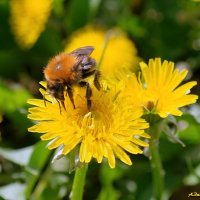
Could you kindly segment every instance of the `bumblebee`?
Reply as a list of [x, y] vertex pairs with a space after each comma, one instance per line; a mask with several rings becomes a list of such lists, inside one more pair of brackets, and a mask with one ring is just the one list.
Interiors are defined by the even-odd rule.
[[69, 53], [64, 53], [66, 52], [61, 53], [50, 60], [44, 70], [44, 75], [47, 82], [47, 92], [51, 95], [57, 100], [59, 104], [60, 109], [60, 102], [66, 111], [64, 102], [65, 98], [64, 92], [65, 90], [74, 108], [75, 108], [73, 94], [73, 86], [76, 85], [86, 88], [86, 93], [87, 107], [90, 112], [91, 106], [91, 101], [92, 91], [89, 83], [85, 79], [90, 76], [94, 75], [94, 86], [100, 91], [100, 85], [99, 81], [100, 73], [96, 68], [96, 61], [90, 57], [91, 53], [94, 51], [94, 47], [90, 46], [84, 46], [73, 51]]

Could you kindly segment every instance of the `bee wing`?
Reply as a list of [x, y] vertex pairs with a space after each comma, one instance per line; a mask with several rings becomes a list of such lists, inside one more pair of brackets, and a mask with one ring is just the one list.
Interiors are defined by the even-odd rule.
[[90, 46], [86, 46], [76, 49], [69, 54], [71, 54], [75, 55], [77, 57], [84, 56], [88, 56], [94, 51], [94, 47]]

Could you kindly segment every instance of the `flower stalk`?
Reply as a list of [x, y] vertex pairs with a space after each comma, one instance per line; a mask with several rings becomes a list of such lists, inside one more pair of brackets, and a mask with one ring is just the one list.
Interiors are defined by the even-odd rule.
[[85, 164], [82, 166], [77, 168], [75, 174], [74, 180], [72, 188], [72, 193], [71, 200], [82, 200], [83, 198], [83, 194], [85, 182], [86, 173], [87, 173], [88, 166], [89, 165]]
[[150, 126], [150, 128], [151, 138], [149, 147], [150, 151], [150, 160], [152, 172], [153, 186], [153, 195], [154, 199], [159, 200], [163, 199], [162, 198], [163, 191], [164, 185], [164, 173], [160, 156], [158, 146], [159, 146], [159, 142], [160, 130], [158, 125], [152, 125], [154, 126]]

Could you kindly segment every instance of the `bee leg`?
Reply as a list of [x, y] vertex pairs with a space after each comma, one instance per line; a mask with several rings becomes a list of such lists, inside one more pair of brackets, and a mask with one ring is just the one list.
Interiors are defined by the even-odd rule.
[[46, 102], [45, 95], [43, 95], [44, 106], [46, 107]]
[[73, 96], [72, 88], [69, 86], [67, 86], [67, 93], [74, 108], [75, 110], [75, 106]]
[[87, 107], [90, 112], [91, 109], [91, 99], [90, 99], [92, 95], [92, 91], [90, 86], [88, 82], [84, 81], [80, 81], [82, 82], [79, 82], [79, 85], [82, 87], [86, 87], [86, 95], [87, 103]]
[[[61, 100], [61, 102], [57, 99], [55, 100], [58, 102], [60, 114], [61, 116], [61, 105], [60, 104], [64, 105], [63, 104]], [[64, 108], [65, 108], [65, 107], [64, 106]]]
[[99, 78], [101, 74], [100, 75], [100, 71], [96, 70], [90, 71], [85, 70], [85, 72], [83, 69], [83, 73], [82, 78], [84, 79], [94, 74], [94, 84], [97, 89], [100, 90], [101, 87], [99, 82]]
[[46, 108], [46, 101], [49, 102], [45, 97], [46, 96], [50, 94], [44, 94], [43, 97], [44, 105]]
[[94, 84], [97, 89], [100, 90], [101, 87], [99, 82], [99, 78], [101, 74], [100, 75], [100, 71], [96, 70], [95, 69], [94, 76]]
[[[61, 104], [65, 110], [66, 112], [66, 106], [65, 108], [64, 100], [60, 101]], [[60, 103], [59, 106], [60, 108]]]

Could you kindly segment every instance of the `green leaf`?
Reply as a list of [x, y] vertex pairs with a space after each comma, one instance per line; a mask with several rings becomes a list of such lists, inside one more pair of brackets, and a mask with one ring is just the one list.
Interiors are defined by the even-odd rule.
[[45, 163], [50, 153], [50, 151], [46, 148], [47, 144], [47, 142], [41, 141], [39, 142], [35, 145], [35, 146], [32, 154], [28, 164], [29, 167], [37, 169], [41, 169]]
[[21, 166], [26, 166], [28, 163], [31, 155], [33, 151], [33, 146], [31, 146], [29, 147], [23, 148], [15, 150], [8, 149], [2, 148], [0, 148], [0, 155], [6, 159], [12, 162]]
[[26, 169], [27, 171], [27, 181], [28, 183], [26, 189], [26, 197], [29, 198], [33, 192], [33, 191], [37, 185], [38, 184], [43, 172], [45, 171], [45, 169], [49, 167], [49, 163], [51, 162], [51, 158], [50, 157], [52, 152], [50, 151], [46, 148], [47, 144], [47, 142], [46, 142], [41, 141], [36, 144], [30, 159], [28, 165]]

